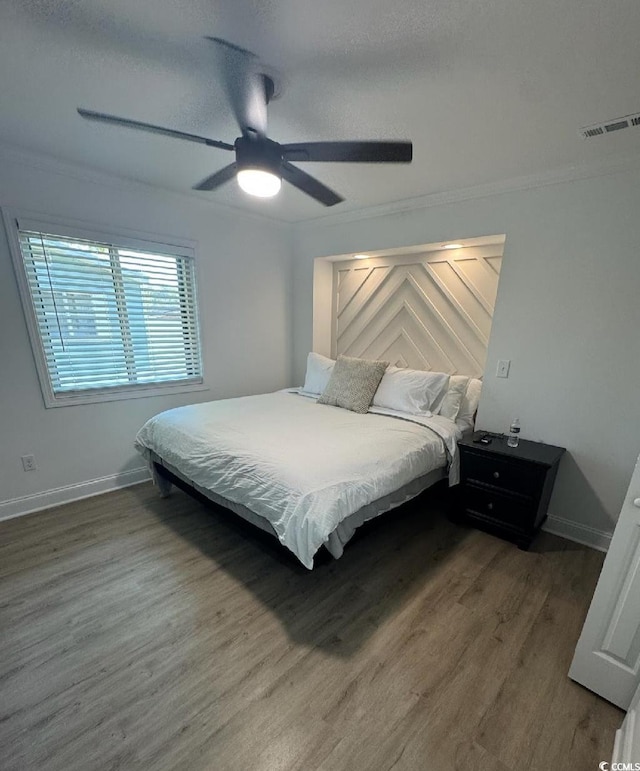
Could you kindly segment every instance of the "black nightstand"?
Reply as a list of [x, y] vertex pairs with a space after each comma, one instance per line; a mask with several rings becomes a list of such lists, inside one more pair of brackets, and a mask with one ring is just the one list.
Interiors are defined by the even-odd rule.
[[460, 454], [460, 484], [457, 489], [457, 513], [464, 520], [478, 527], [515, 542], [520, 548], [527, 549], [536, 533], [544, 522], [558, 467], [564, 448], [544, 444], [521, 439], [517, 448], [508, 447], [506, 436], [493, 437], [490, 445], [474, 443], [473, 439], [485, 434], [479, 432], [458, 443]]

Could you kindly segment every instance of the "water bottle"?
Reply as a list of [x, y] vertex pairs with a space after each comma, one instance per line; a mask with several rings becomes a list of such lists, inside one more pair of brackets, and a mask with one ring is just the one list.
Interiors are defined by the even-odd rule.
[[509, 435], [507, 441], [507, 445], [513, 448], [517, 447], [519, 443], [520, 423], [519, 419], [515, 418], [511, 423], [509, 431]]

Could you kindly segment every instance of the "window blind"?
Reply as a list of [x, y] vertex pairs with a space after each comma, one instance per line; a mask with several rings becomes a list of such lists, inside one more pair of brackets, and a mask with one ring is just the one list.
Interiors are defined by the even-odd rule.
[[114, 389], [177, 382], [201, 382], [202, 375], [196, 300], [194, 261], [192, 257], [134, 250], [106, 243], [19, 229], [19, 242], [29, 291], [53, 394], [69, 395], [91, 389]]

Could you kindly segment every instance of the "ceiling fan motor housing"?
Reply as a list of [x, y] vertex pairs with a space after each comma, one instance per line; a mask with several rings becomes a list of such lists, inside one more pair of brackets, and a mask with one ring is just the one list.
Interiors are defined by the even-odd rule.
[[251, 169], [265, 170], [281, 178], [282, 151], [279, 144], [265, 137], [259, 137], [250, 135], [240, 137], [235, 141], [236, 161], [238, 170]]

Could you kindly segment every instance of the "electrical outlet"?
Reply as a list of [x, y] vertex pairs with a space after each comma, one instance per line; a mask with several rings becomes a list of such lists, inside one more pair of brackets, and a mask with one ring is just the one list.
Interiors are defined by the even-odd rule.
[[25, 472], [29, 471], [33, 471], [37, 470], [35, 459], [34, 455], [26, 455], [21, 457], [23, 468]]
[[496, 377], [503, 378], [508, 378], [509, 374], [510, 364], [510, 360], [499, 360], [497, 366]]

